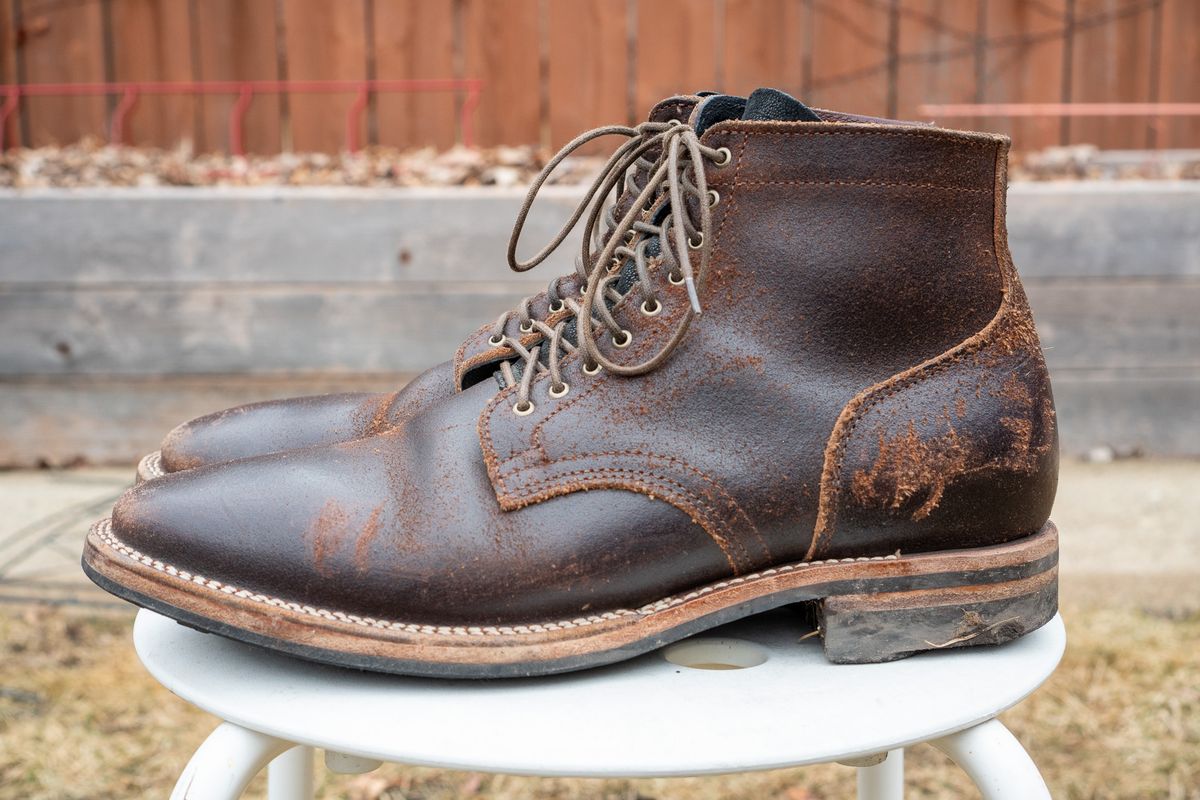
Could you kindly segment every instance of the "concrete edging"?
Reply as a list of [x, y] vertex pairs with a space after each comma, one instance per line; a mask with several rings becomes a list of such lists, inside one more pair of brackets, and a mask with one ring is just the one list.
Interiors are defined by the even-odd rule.
[[[566, 245], [543, 267], [526, 274], [510, 273], [503, 261], [508, 238], [524, 190], [481, 188], [361, 189], [350, 187], [0, 190], [0, 397], [5, 419], [0, 432], [0, 465], [69, 460], [118, 461], [135, 457], [173, 424], [214, 404], [247, 399], [240, 386], [275, 386], [268, 394], [377, 385], [383, 380], [399, 380], [442, 358], [470, 330], [571, 267], [575, 251]], [[1009, 194], [1009, 238], [1034, 308], [1054, 377], [1065, 452], [1079, 453], [1098, 447], [1166, 455], [1200, 455], [1200, 246], [1200, 182], [1132, 181], [1015, 184]], [[581, 195], [581, 187], [547, 187], [530, 219], [522, 251], [531, 252], [551, 237]], [[226, 387], [221, 392], [190, 392], [197, 380]], [[55, 422], [79, 416], [68, 438]]]

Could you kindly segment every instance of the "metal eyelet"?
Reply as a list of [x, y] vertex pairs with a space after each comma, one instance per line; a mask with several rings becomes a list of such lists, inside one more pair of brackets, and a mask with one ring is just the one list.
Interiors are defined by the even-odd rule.
[[673, 285], [680, 285], [684, 283], [686, 278], [681, 274], [676, 278], [675, 272], [670, 272], [672, 273], [668, 273], [668, 281]]
[[621, 268], [621, 258], [614, 257], [611, 262], [607, 269], [610, 274], [614, 274], [618, 272]]
[[566, 304], [561, 300], [557, 300], [549, 304], [549, 311], [552, 313], [557, 313], [563, 310]]
[[590, 366], [585, 363], [582, 368], [582, 371], [587, 375], [594, 375], [600, 372], [602, 368], [598, 363]]
[[533, 403], [529, 401], [525, 401], [525, 406], [523, 410], [520, 403], [514, 404], [513, 409], [514, 413], [519, 416], [526, 416], [532, 413], [535, 407]]
[[718, 149], [718, 154], [723, 160], [714, 160], [714, 165], [721, 167], [728, 165], [732, 159], [732, 151], [727, 147], [722, 147]]
[[715, 190], [710, 189], [707, 194], [709, 201], [709, 207], [715, 207], [720, 201], [720, 194]]
[[488, 341], [490, 345], [497, 346], [503, 344], [504, 340], [504, 336], [500, 336], [492, 335]]
[[530, 322], [521, 323], [519, 327], [520, 332], [525, 333], [529, 333], [534, 330], [534, 326], [531, 320]]
[[688, 247], [694, 250], [699, 249], [703, 246], [704, 242], [704, 236], [703, 232], [698, 232], [698, 239], [693, 241], [690, 237], [688, 240]]
[[662, 310], [662, 304], [658, 301], [654, 299], [652, 307], [648, 301], [643, 301], [640, 306], [641, 313], [649, 317], [658, 315]]
[[623, 329], [621, 332], [624, 336], [619, 342], [615, 336], [612, 337], [612, 344], [618, 348], [624, 348], [629, 346], [632, 342], [633, 338], [631, 332]]
[[561, 385], [561, 389], [557, 392], [553, 386], [551, 386], [548, 391], [549, 396], [553, 398], [560, 398], [564, 396], [569, 392], [570, 388], [569, 384], [564, 381]]

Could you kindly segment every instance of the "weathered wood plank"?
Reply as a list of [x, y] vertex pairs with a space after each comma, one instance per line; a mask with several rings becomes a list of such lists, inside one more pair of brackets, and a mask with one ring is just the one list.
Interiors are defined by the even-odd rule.
[[462, 42], [464, 77], [485, 79], [486, 83], [476, 114], [477, 144], [485, 146], [497, 145], [539, 144], [543, 137], [541, 90], [541, 44], [539, 0], [507, 0], [501, 3], [490, 0], [462, 0]]
[[[1062, 37], [1066, 0], [1040, 0], [1036, 3], [1017, 0], [986, 3], [986, 36], [1001, 43], [986, 49], [984, 102], [995, 103], [1056, 103], [1061, 101], [1064, 41]], [[979, 127], [1011, 135], [1014, 150], [1035, 150], [1058, 144], [1061, 126], [1059, 119], [1052, 117], [1007, 120], [994, 118], [980, 121], [954, 121], [966, 127]]]
[[[193, 80], [193, 60], [189, 3], [179, 1], [165, 2], [158, 0], [111, 0], [113, 76], [116, 81], [148, 82], [153, 81], [188, 82]], [[177, 95], [144, 95], [139, 97], [124, 125], [123, 143], [144, 146], [171, 147], [184, 140], [195, 141], [197, 98], [181, 94]]]
[[813, 3], [810, 27], [812, 78], [812, 89], [806, 101], [823, 108], [854, 113], [886, 114], [888, 109], [888, 67], [889, 15], [863, 3], [821, 3]]
[[[17, 57], [21, 66], [21, 78], [25, 83], [102, 82], [106, 80], [103, 28], [104, 4], [91, 2], [62, 4], [20, 3]], [[74, 142], [85, 136], [107, 137], [107, 101], [104, 96], [27, 97], [22, 100], [22, 124], [33, 146]]]
[[423, 292], [396, 286], [312, 288], [272, 287], [235, 291], [223, 288], [0, 291], [0, 318], [4, 323], [0, 342], [0, 376], [36, 374], [149, 375], [177, 373], [224, 373], [414, 371], [451, 357], [465, 336], [520, 300], [524, 293], [510, 285], [426, 288]]
[[[899, 6], [898, 76], [897, 99], [900, 119], [929, 119], [917, 110], [922, 103], [969, 103], [977, 100], [976, 40], [978, 36], [987, 34], [978, 30], [978, 4], [974, 2], [947, 2], [943, 0], [904, 0]], [[943, 120], [949, 127], [974, 128], [978, 126], [977, 120]]]
[[172, 376], [142, 379], [95, 379], [76, 376], [62, 379], [0, 380], [0, 409], [4, 409], [4, 424], [0, 426], [0, 467], [61, 466], [82, 463], [131, 465], [141, 456], [157, 448], [166, 432], [183, 421], [233, 406], [277, 398], [350, 391], [382, 392], [398, 390], [411, 378], [410, 374], [373, 373], [369, 375], [253, 376]]
[[[1150, 69], [1152, 10], [1150, 5], [1133, 0], [1074, 0], [1078, 29], [1074, 36], [1071, 101], [1076, 102], [1147, 102], [1150, 98]], [[1147, 145], [1147, 125], [1144, 119], [1121, 117], [1083, 117], [1069, 121], [1071, 142], [1093, 144], [1103, 148], [1141, 148]], [[1088, 24], [1092, 21], [1104, 20], [1102, 24]]]
[[802, 38], [801, 5], [793, 0], [725, 0], [723, 17], [723, 77], [721, 89], [727, 93], [745, 95], [762, 86], [777, 88], [800, 97], [802, 93]]
[[[0, 218], [5, 219], [5, 246], [0, 249], [0, 284], [175, 282], [349, 282], [522, 279], [506, 269], [502, 255], [523, 194], [520, 190], [296, 190], [168, 189], [23, 192], [0, 192]], [[1150, 277], [1200, 277], [1200, 185], [1192, 183], [1116, 182], [1108, 184], [1018, 184], [1009, 191], [1009, 230], [1015, 261], [1025, 278]], [[530, 217], [520, 252], [526, 256], [550, 238], [578, 199], [578, 189], [553, 187], [544, 190]], [[573, 251], [564, 245], [546, 266], [523, 277], [538, 284], [572, 268]]]
[[1008, 205], [1008, 228], [1014, 259], [1024, 277], [1200, 277], [1200, 186], [1188, 183], [1136, 182], [1115, 182], [1107, 184], [1023, 184], [1010, 187]]
[[[548, 95], [551, 146], [559, 147], [587, 129], [608, 124], [636, 124], [644, 119], [648, 109], [628, 109], [629, 64], [626, 57], [628, 26], [626, 0], [558, 0], [548, 5]], [[580, 152], [601, 152], [613, 146], [613, 141], [598, 141]]]
[[[0, 0], [0, 84], [18, 83], [16, 56], [17, 35], [14, 27], [14, 0]], [[17, 115], [13, 115], [4, 124], [1, 132], [5, 149], [18, 145], [21, 141]], [[0, 100], [0, 105], [5, 101]]]
[[[215, 190], [172, 189], [155, 191], [0, 193], [0, 219], [4, 220], [4, 246], [0, 248], [0, 285], [63, 284], [86, 286], [103, 284], [322, 283], [465, 281], [509, 280], [533, 287], [571, 270], [575, 252], [563, 245], [542, 268], [521, 274], [511, 272], [504, 261], [508, 238], [521, 201], [522, 192], [465, 189], [388, 191], [321, 189], [293, 191]], [[527, 257], [551, 238], [578, 201], [577, 191], [552, 188], [543, 191], [528, 220], [520, 252]]]
[[[197, 79], [209, 81], [226, 80], [275, 80], [280, 77], [277, 47], [277, 12], [275, 0], [205, 0], [203, 11], [195, 16], [198, 72]], [[243, 125], [243, 145], [247, 153], [277, 153], [281, 147], [281, 98], [273, 93], [253, 97], [245, 113]], [[202, 135], [196, 145], [200, 151], [230, 151], [232, 147], [229, 137], [230, 117], [237, 98], [235, 94], [206, 96], [201, 103]]]
[[[409, 374], [376, 373], [368, 375], [252, 376], [170, 376], [158, 378], [92, 378], [78, 376], [0, 380], [0, 403], [6, 423], [0, 427], [0, 465], [7, 467], [91, 463], [129, 464], [157, 446], [166, 432], [180, 422], [213, 411], [245, 403], [276, 398], [340, 391], [391, 391], [404, 385]], [[1053, 376], [1062, 451], [1068, 455], [1082, 455], [1097, 447], [1111, 447], [1116, 453], [1187, 457], [1200, 456], [1200, 416], [1193, 411], [1200, 406], [1200, 371], [1141, 370], [1137, 371], [1064, 371]]]
[[635, 60], [636, 102], [639, 113], [643, 114], [661, 99], [674, 95], [717, 89], [720, 76], [715, 55], [721, 52], [720, 43], [716, 41], [716, 3], [712, 0], [641, 0], [637, 3]]
[[[454, 1], [450, 0], [373, 0], [376, 77], [381, 80], [416, 79], [445, 79], [454, 77]], [[454, 92], [417, 93], [399, 93], [383, 92], [375, 97], [378, 141], [382, 145], [405, 147], [433, 145], [442, 149], [455, 143], [458, 117], [458, 103]]]
[[1122, 282], [1087, 280], [1044, 282], [1026, 279], [1025, 286], [1051, 370], [1073, 368], [1200, 367], [1200, 281], [1191, 280], [1165, 283], [1154, 281]]
[[1062, 451], [1069, 455], [1082, 455], [1096, 447], [1109, 447], [1119, 454], [1139, 454], [1159, 456], [1194, 457], [1200, 455], [1200, 414], [1195, 413], [1200, 406], [1200, 370], [1140, 370], [1129, 372], [1060, 372], [1052, 376]]
[[[449, 357], [461, 338], [519, 300], [523, 293], [520, 284], [444, 283], [418, 285], [329, 286], [183, 287], [0, 290], [0, 375], [85, 373], [150, 375], [175, 372], [408, 371]], [[1052, 369], [1200, 367], [1200, 325], [1196, 325], [1196, 309], [1200, 309], [1200, 281], [1165, 284], [1150, 282], [1073, 281], [1044, 283], [1028, 281], [1027, 288]]]
[[[1159, 102], [1194, 103], [1200, 102], [1200, 48], [1200, 4], [1194, 0], [1164, 0], [1161, 18], [1162, 51], [1157, 65]], [[1150, 121], [1157, 131], [1155, 146], [1171, 148], [1195, 147], [1200, 140], [1200, 116], [1164, 118]]]
[[[367, 78], [365, 9], [362, 0], [344, 0], [335, 4], [323, 0], [282, 0], [288, 79], [293, 80], [362, 80]], [[295, 92], [288, 96], [291, 149], [298, 151], [338, 152], [346, 147], [346, 114], [355, 101], [356, 93], [317, 93]], [[365, 118], [361, 130], [366, 131]]]

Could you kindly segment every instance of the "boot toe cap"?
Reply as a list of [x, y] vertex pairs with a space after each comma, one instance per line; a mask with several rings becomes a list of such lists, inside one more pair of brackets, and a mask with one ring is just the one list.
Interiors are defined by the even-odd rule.
[[369, 433], [382, 426], [378, 418], [389, 414], [393, 398], [392, 394], [342, 393], [262, 402], [224, 410], [183, 423], [168, 433], [161, 446], [161, 465], [166, 472], [176, 472], [229, 461], [307, 447], [346, 441]]

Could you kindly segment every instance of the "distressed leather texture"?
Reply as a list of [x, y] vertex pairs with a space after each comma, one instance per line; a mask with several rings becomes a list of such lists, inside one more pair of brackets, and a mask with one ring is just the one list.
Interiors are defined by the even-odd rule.
[[[511, 347], [491, 345], [492, 327], [491, 321], [473, 332], [454, 353], [453, 359], [424, 372], [402, 390], [394, 393], [347, 393], [276, 400], [240, 406], [191, 420], [172, 430], [161, 444], [162, 467], [168, 472], [305, 447], [349, 441], [382, 432], [399, 425], [418, 412], [470, 384], [491, 376], [497, 362], [515, 356]], [[651, 122], [686, 121], [700, 98], [692, 96], [676, 96], [661, 101], [647, 115]], [[542, 291], [530, 298], [531, 315], [552, 326], [567, 316], [567, 312], [551, 313], [546, 292]], [[516, 315], [510, 315], [505, 332], [531, 347], [542, 338], [538, 331], [522, 336]], [[569, 275], [560, 280], [560, 293], [569, 296], [581, 293], [583, 286], [577, 275]], [[615, 213], [624, 214], [636, 197], [625, 193], [618, 204]], [[657, 154], [653, 151], [647, 155], [652, 160]], [[638, 176], [641, 183], [645, 180], [644, 172]]]
[[161, 445], [162, 465], [167, 473], [271, 453], [354, 440], [379, 433], [399, 425], [428, 405], [450, 396], [454, 391], [450, 362], [444, 362], [420, 374], [397, 393], [344, 393], [266, 401], [237, 407], [200, 417], [178, 426], [169, 433]]
[[[127, 493], [114, 509], [113, 533], [143, 553], [224, 583], [345, 612], [438, 624], [503, 624], [630, 608], [712, 581], [804, 559], [870, 556], [961, 548], [1010, 541], [1036, 532], [1048, 516], [1057, 481], [1057, 438], [1050, 384], [1025, 297], [1009, 257], [1004, 226], [1007, 138], [901, 125], [730, 121], [706, 130], [703, 143], [733, 152], [728, 166], [706, 165], [709, 186], [721, 195], [713, 214], [711, 261], [699, 289], [703, 308], [665, 364], [642, 376], [585, 375], [577, 353], [562, 359], [567, 396], [552, 398], [544, 375], [533, 382], [531, 414], [513, 413], [515, 390], [484, 381], [441, 396], [390, 430], [353, 441], [209, 466], [147, 482]], [[606, 357], [630, 365], [662, 347], [688, 305], [684, 287], [671, 284], [651, 266], [663, 312], [646, 317], [631, 291], [612, 311], [635, 342], [624, 350], [602, 343]]]

